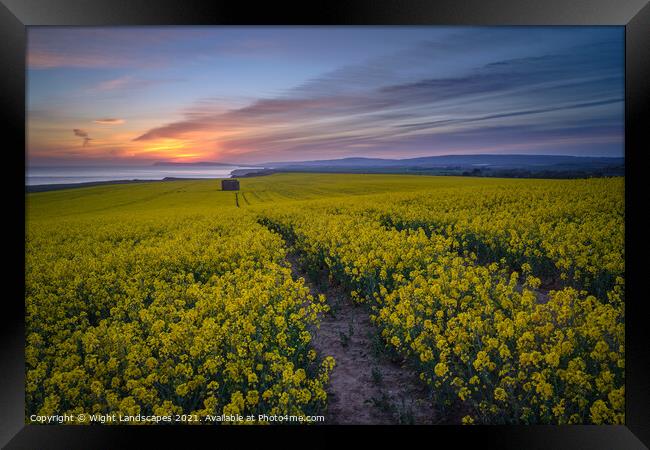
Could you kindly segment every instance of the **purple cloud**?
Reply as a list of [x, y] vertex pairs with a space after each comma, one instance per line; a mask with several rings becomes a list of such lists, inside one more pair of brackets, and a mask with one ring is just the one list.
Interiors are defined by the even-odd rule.
[[88, 145], [89, 141], [93, 140], [89, 136], [87, 132], [81, 129], [73, 129], [73, 132], [75, 136], [83, 138], [82, 139], [82, 146], [85, 147]]

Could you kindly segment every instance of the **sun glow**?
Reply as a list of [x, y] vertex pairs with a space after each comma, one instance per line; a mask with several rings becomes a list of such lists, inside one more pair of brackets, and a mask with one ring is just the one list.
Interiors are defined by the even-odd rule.
[[138, 149], [135, 153], [139, 155], [145, 155], [149, 158], [163, 159], [172, 162], [187, 162], [198, 159], [205, 156], [202, 152], [194, 150], [192, 143], [170, 139], [163, 139], [155, 142], [153, 145], [149, 144]]
[[184, 142], [180, 142], [166, 139], [158, 144], [153, 146], [148, 145], [142, 150], [147, 153], [154, 152], [161, 152], [176, 151], [181, 149], [186, 148], [186, 144]]

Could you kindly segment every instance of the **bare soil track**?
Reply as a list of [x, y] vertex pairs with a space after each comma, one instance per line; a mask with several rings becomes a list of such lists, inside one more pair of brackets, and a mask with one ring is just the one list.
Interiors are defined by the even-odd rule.
[[313, 344], [320, 356], [334, 356], [336, 364], [331, 374], [328, 390], [328, 406], [325, 416], [325, 424], [431, 424], [437, 422], [437, 418], [425, 385], [418, 379], [418, 373], [402, 360], [390, 359], [369, 317], [369, 312], [365, 306], [356, 304], [341, 288], [329, 282], [325, 273], [320, 280], [310, 280], [300, 266], [297, 255], [290, 255], [288, 259], [295, 278], [303, 278], [313, 295], [324, 294], [330, 307], [330, 312], [322, 316], [319, 330], [313, 330]]

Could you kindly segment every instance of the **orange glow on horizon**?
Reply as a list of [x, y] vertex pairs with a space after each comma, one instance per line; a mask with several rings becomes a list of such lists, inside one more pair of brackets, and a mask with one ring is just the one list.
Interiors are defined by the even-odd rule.
[[179, 154], [172, 156], [171, 157], [171, 161], [174, 162], [180, 162], [193, 161], [197, 160], [201, 158], [202, 154], [193, 153], [191, 153], [186, 154]]
[[145, 145], [141, 150], [142, 152], [149, 153], [161, 151], [161, 152], [174, 151], [186, 148], [186, 144], [183, 142], [179, 142], [175, 140], [166, 139], [164, 140], [158, 142], [160, 143], [152, 145]]

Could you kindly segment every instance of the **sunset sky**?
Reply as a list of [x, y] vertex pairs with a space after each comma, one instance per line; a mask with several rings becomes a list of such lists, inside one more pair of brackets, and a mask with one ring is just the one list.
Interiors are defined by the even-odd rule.
[[624, 118], [624, 27], [616, 27], [240, 27], [136, 27], [90, 28], [30, 27], [28, 34], [28, 161], [30, 165], [149, 164], [156, 161], [214, 161], [244, 163], [341, 158], [351, 156], [402, 158], [436, 155], [489, 153], [623, 156]]

